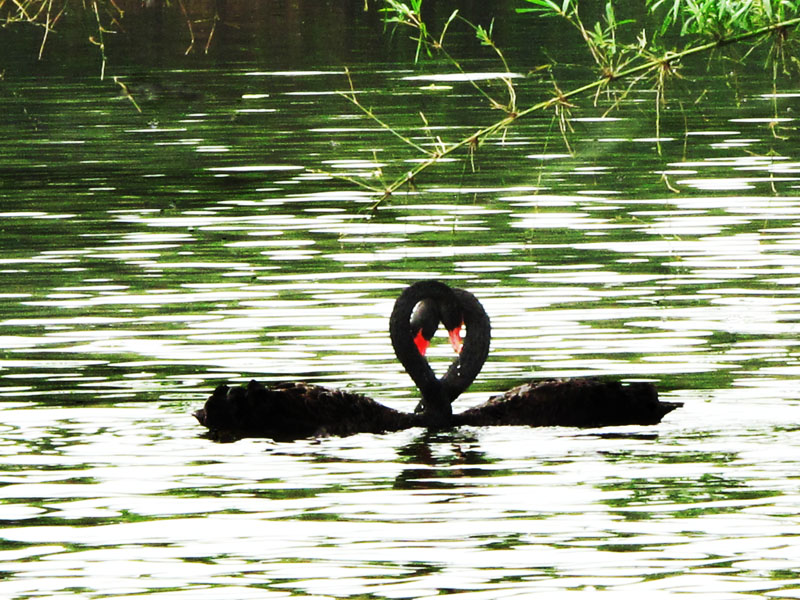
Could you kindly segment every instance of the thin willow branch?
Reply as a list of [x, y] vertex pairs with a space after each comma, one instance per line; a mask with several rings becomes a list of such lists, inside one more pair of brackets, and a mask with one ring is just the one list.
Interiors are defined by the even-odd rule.
[[112, 80], [121, 87], [121, 92], [133, 105], [140, 114], [142, 113], [142, 110], [134, 98], [126, 84], [115, 75]]
[[190, 54], [193, 49], [195, 45], [195, 35], [191, 19], [183, 0], [178, 0], [178, 4], [186, 19], [187, 28], [188, 28], [190, 36], [190, 43], [185, 51], [185, 55]]
[[44, 32], [40, 46], [38, 55], [38, 59], [41, 60], [48, 37], [51, 27], [50, 13], [52, 8], [52, 0], [47, 3], [47, 7], [46, 20], [44, 26]]
[[383, 121], [370, 109], [366, 107], [358, 100], [352, 79], [350, 75], [349, 69], [345, 68], [345, 73], [348, 79], [350, 89], [350, 93], [340, 92], [337, 93], [352, 103], [377, 124], [419, 152], [429, 156], [434, 154], [419, 145], [409, 138], [404, 136], [391, 126]]
[[104, 78], [107, 59], [105, 49], [104, 30], [102, 24], [97, 1], [92, 3], [96, 18], [98, 30], [98, 35], [96, 41], [92, 36], [89, 40], [99, 47], [101, 55], [101, 66], [100, 79], [103, 80]]
[[217, 26], [220, 20], [219, 14], [216, 10], [214, 16], [212, 20], [212, 26], [210, 30], [204, 50], [204, 54], [208, 54]]
[[[458, 60], [448, 52], [444, 44], [445, 36], [451, 24], [458, 19], [472, 29], [481, 44], [490, 48], [499, 57], [508, 73], [508, 65], [501, 51], [494, 43], [491, 38], [492, 24], [487, 30], [481, 26], [474, 24], [460, 15], [458, 9], [454, 10], [446, 21], [438, 38], [429, 30], [418, 11], [419, 6], [410, 8], [403, 2], [399, 2], [395, 0], [385, 0], [398, 15], [388, 21], [417, 30], [418, 36], [410, 38], [417, 42], [417, 49], [414, 63], [418, 62], [423, 47], [430, 56], [432, 49], [440, 53], [462, 74], [467, 74]], [[516, 110], [514, 85], [509, 77], [500, 78], [506, 86], [510, 99], [506, 105], [497, 100], [473, 78], [468, 78], [467, 82], [495, 108], [502, 110], [508, 114], [512, 113]]]

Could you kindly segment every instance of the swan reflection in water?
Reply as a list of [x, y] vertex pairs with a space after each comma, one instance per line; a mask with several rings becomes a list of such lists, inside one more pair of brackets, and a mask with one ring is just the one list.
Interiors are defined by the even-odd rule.
[[[491, 334], [490, 320], [482, 305], [473, 294], [432, 279], [414, 283], [403, 291], [396, 301], [390, 319], [390, 335], [395, 354], [418, 388], [422, 398], [413, 413], [398, 411], [360, 394], [298, 382], [290, 382], [267, 386], [254, 380], [243, 386], [220, 385], [194, 415], [216, 440], [230, 440], [246, 437], [265, 437], [281, 440], [327, 435], [346, 436], [361, 432], [378, 433], [417, 427], [441, 429], [463, 425], [482, 426], [508, 425], [594, 427], [631, 424], [648, 425], [659, 423], [664, 416], [683, 404], [659, 401], [655, 387], [649, 383], [623, 383], [592, 378], [534, 381], [514, 388], [460, 413], [452, 414], [452, 403], [473, 382], [488, 357]], [[440, 323], [445, 327], [456, 355], [443, 377], [437, 378], [425, 357], [425, 352]], [[460, 330], [467, 328], [462, 344]]]

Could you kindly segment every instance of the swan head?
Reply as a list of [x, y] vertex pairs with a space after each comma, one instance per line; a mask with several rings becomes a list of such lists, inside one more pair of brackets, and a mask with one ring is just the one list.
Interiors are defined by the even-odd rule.
[[434, 299], [426, 298], [419, 301], [414, 308], [410, 318], [410, 326], [414, 342], [420, 354], [425, 357], [432, 338], [438, 329], [440, 322], [444, 324], [447, 330], [450, 343], [454, 351], [459, 354], [462, 348], [461, 331], [463, 324], [463, 319], [460, 307], [455, 303], [445, 303], [441, 306]]

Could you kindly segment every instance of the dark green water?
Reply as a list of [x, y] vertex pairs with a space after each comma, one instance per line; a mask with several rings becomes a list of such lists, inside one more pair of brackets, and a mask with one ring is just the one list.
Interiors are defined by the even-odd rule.
[[[74, 56], [55, 52], [28, 72], [9, 60], [0, 91], [0, 363], [0, 548], [2, 597], [248, 597], [413, 598], [454, 594], [490, 598], [603, 590], [651, 598], [687, 591], [707, 598], [796, 597], [798, 585], [798, 324], [800, 264], [796, 87], [772, 94], [772, 83], [751, 73], [734, 89], [702, 71], [687, 87], [683, 112], [676, 100], [665, 109], [657, 154], [652, 93], [643, 84], [608, 118], [586, 98], [575, 110], [569, 153], [550, 114], [532, 118], [483, 147], [474, 159], [445, 163], [372, 215], [370, 197], [355, 186], [318, 173], [397, 175], [415, 163], [402, 143], [378, 128], [335, 92], [347, 89], [346, 65], [366, 104], [423, 144], [431, 140], [420, 127], [419, 110], [450, 142], [496, 116], [442, 62], [414, 67], [402, 42], [387, 42], [375, 17], [353, 10], [311, 39], [300, 21], [230, 32], [208, 56], [182, 57], [180, 39], [140, 54], [120, 42], [100, 82], [94, 53], [73, 40]], [[405, 411], [417, 404], [411, 382], [394, 359], [387, 332], [392, 302], [405, 284], [434, 276], [475, 292], [493, 319], [492, 352], [482, 374], [458, 403], [461, 409], [531, 377], [601, 374], [656, 381], [664, 398], [686, 403], [657, 427], [619, 427], [607, 430], [495, 428], [428, 434], [420, 430], [281, 444], [256, 439], [225, 445], [208, 442], [189, 414], [220, 381], [301, 379], [360, 391]], [[499, 26], [523, 75], [537, 60], [508, 21]], [[548, 81], [518, 77], [521, 106], [541, 99], [552, 89]], [[115, 74], [131, 84], [141, 115], [109, 79]], [[474, 73], [497, 72], [497, 64], [478, 60]], [[446, 343], [432, 353], [446, 361]]]

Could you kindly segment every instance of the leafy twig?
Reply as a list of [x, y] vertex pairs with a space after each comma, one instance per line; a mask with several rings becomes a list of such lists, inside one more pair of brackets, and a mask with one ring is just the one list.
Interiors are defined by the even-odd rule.
[[[643, 76], [659, 69], [659, 77], [663, 77], [671, 71], [671, 66], [682, 59], [718, 48], [775, 32], [780, 32], [800, 24], [800, 18], [794, 18], [728, 37], [722, 38], [677, 52], [668, 51], [659, 56], [651, 56], [643, 63], [623, 69], [613, 74], [610, 73], [595, 81], [567, 92], [559, 92], [551, 98], [533, 105], [523, 110], [509, 114], [501, 120], [477, 130], [467, 137], [455, 143], [440, 146], [434, 153], [422, 150], [427, 157], [404, 175], [396, 179], [380, 191], [381, 196], [371, 207], [376, 209], [397, 190], [413, 181], [417, 175], [431, 167], [443, 158], [467, 146], [473, 148], [481, 144], [484, 139], [510, 126], [518, 120], [536, 112], [555, 106], [563, 107], [569, 99], [603, 87], [611, 81]], [[384, 127], [405, 141], [410, 142], [381, 121], [377, 121]], [[373, 114], [371, 110], [365, 112], [369, 115]], [[540, 0], [545, 3], [550, 0]]]

